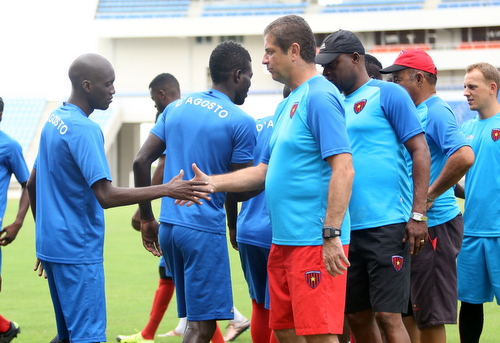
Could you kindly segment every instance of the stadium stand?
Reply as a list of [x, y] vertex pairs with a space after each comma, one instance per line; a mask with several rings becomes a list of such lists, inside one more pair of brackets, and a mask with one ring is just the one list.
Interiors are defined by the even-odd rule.
[[23, 153], [26, 154], [34, 139], [35, 133], [38, 127], [44, 111], [47, 102], [45, 99], [37, 98], [9, 98], [3, 97], [5, 105], [1, 127], [2, 130], [20, 143], [23, 149]]
[[221, 4], [219, 2], [215, 4], [205, 5], [201, 15], [205, 17], [214, 16], [243, 16], [266, 15], [281, 15], [296, 14], [298, 15], [303, 14], [308, 4], [305, 2], [263, 2], [241, 3], [228, 3], [224, 2]]
[[425, 2], [424, 0], [351, 0], [345, 0], [338, 4], [327, 4], [321, 11], [321, 13], [351, 12], [370, 11], [387, 11], [410, 10], [417, 10], [422, 9]]
[[438, 9], [444, 9], [464, 7], [471, 7], [494, 6], [500, 6], [500, 1], [484, 0], [441, 0], [441, 1], [438, 5]]
[[154, 18], [185, 17], [189, 8], [190, 0], [100, 0], [96, 12], [95, 19], [141, 19]]
[[450, 106], [454, 112], [457, 118], [459, 125], [463, 124], [464, 122], [473, 118], [478, 115], [476, 111], [471, 111], [469, 107], [467, 102], [464, 100], [458, 100], [454, 101], [448, 100], [447, 102]]

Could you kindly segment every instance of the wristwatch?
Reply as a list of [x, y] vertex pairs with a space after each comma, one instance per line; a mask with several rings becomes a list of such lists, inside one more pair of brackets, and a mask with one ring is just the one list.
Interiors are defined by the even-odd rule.
[[324, 226], [323, 229], [323, 238], [326, 239], [330, 239], [341, 236], [341, 230], [330, 226]]
[[412, 219], [416, 221], [422, 222], [426, 222], [428, 221], [428, 217], [423, 215], [423, 214], [416, 212], [412, 212], [410, 216], [410, 219]]

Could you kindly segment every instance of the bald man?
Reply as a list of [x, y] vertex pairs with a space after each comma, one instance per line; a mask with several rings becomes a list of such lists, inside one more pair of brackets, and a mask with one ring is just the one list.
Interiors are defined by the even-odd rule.
[[164, 185], [133, 189], [113, 187], [104, 149], [104, 139], [100, 126], [88, 118], [94, 109], [107, 110], [115, 93], [114, 83], [115, 77], [114, 69], [108, 60], [98, 54], [83, 54], [70, 65], [69, 76], [72, 86], [72, 91], [68, 101], [51, 113], [42, 131], [37, 158], [28, 183], [28, 190], [36, 225], [36, 249], [37, 261], [35, 268], [41, 274], [45, 269], [54, 308], [59, 338], [62, 342], [90, 343], [106, 341], [106, 309], [105, 305], [103, 259], [104, 229], [104, 208], [127, 205], [167, 196], [197, 201], [195, 197], [207, 200], [209, 188], [198, 182], [182, 181], [183, 172]]

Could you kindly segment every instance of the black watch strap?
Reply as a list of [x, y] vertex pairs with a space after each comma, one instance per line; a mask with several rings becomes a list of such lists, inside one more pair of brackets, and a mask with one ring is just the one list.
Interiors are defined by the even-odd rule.
[[326, 239], [330, 239], [341, 236], [341, 230], [330, 226], [324, 226], [323, 229], [323, 238]]

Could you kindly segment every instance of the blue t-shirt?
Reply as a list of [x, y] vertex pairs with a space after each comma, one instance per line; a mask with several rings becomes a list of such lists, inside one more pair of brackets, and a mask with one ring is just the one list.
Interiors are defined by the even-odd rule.
[[496, 237], [500, 236], [500, 206], [498, 202], [498, 197], [500, 193], [500, 112], [495, 115], [487, 119], [480, 119], [477, 117], [463, 124], [462, 129], [475, 154], [475, 162], [466, 174], [465, 183], [464, 231], [464, 235], [480, 237]]
[[[165, 143], [167, 159], [164, 171], [164, 182], [168, 182], [173, 177], [177, 175], [182, 168], [185, 172], [184, 179], [191, 179], [194, 175], [191, 165], [195, 162], [201, 170], [209, 175], [226, 173], [231, 170], [231, 163], [243, 164], [252, 161], [256, 137], [255, 120], [237, 106], [224, 94], [211, 88], [209, 91], [192, 94], [170, 104], [164, 111], [151, 131]], [[225, 193], [213, 193], [210, 201], [204, 201], [204, 205], [187, 207], [174, 205], [174, 200], [169, 198], [163, 198], [160, 217], [161, 222], [188, 227], [208, 232], [225, 233], [226, 229], [225, 210], [224, 212]]]
[[[242, 203], [241, 210], [237, 219], [237, 235], [236, 239], [238, 243], [243, 243], [270, 249], [271, 245], [272, 237], [271, 225], [265, 197], [265, 190], [262, 193]], [[268, 144], [273, 128], [273, 115], [256, 120], [257, 138], [257, 142], [254, 151], [254, 165], [259, 165], [263, 151]]]
[[[417, 106], [417, 110], [424, 130], [426, 139], [428, 144], [431, 158], [430, 177], [430, 185], [434, 182], [440, 174], [449, 157], [460, 148], [468, 145], [466, 140], [458, 125], [456, 117], [448, 104], [436, 95], [434, 95]], [[450, 188], [436, 199], [432, 205], [427, 211], [428, 221], [428, 226], [431, 227], [445, 223], [457, 216], [460, 212], [454, 193], [454, 189]]]
[[38, 156], [35, 163], [36, 175], [36, 252], [39, 259], [50, 262], [72, 264], [99, 263], [103, 261], [104, 227], [104, 212], [91, 187], [97, 181], [104, 179], [111, 181], [109, 168], [104, 149], [104, 137], [98, 124], [91, 120], [75, 105], [66, 103], [50, 114], [41, 134]]
[[3, 217], [5, 213], [7, 202], [7, 194], [12, 174], [14, 174], [18, 182], [22, 184], [28, 180], [29, 176], [29, 171], [28, 169], [22, 153], [22, 148], [19, 143], [4, 132], [0, 130], [0, 231], [3, 226]]
[[350, 204], [351, 226], [352, 230], [368, 229], [408, 221], [412, 205], [411, 181], [405, 156], [406, 149], [403, 143], [412, 137], [423, 132], [415, 107], [407, 91], [402, 87], [393, 83], [370, 79], [367, 83], [345, 98], [346, 118], [347, 129], [352, 149], [355, 174]]
[[[269, 163], [266, 178], [266, 197], [272, 225], [272, 242], [277, 245], [306, 246], [323, 245], [322, 230], [326, 211], [331, 169], [326, 158], [334, 155], [351, 152], [345, 126], [344, 111], [340, 93], [336, 87], [321, 75], [316, 75], [291, 92], [289, 96], [278, 105], [274, 120], [274, 127], [269, 146], [263, 154], [262, 163]], [[345, 215], [342, 227], [342, 244], [350, 244], [350, 229], [349, 214]]]

